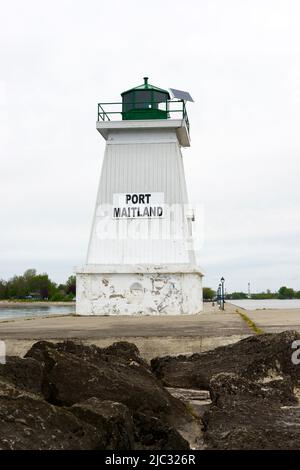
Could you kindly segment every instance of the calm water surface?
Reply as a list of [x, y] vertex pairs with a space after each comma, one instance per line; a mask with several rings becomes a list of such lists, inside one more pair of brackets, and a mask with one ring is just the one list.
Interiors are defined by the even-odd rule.
[[19, 306], [8, 306], [0, 307], [0, 321], [3, 319], [12, 319], [18, 317], [29, 317], [40, 316], [55, 315], [55, 314], [59, 315], [70, 314], [75, 313], [75, 305], [66, 306], [62, 305], [52, 306], [25, 306], [21, 305]]

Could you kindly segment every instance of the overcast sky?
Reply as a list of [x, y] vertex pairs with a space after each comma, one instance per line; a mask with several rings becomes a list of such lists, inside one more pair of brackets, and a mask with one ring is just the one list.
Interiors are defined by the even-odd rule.
[[222, 274], [226, 278], [228, 291], [246, 289], [249, 280], [253, 291], [278, 288], [285, 284], [300, 291], [300, 189], [300, 2], [296, 0], [154, 0], [150, 2], [109, 0], [43, 0], [1, 0], [0, 26], [0, 277], [6, 278], [32, 267], [48, 272], [56, 282], [64, 281], [72, 272], [73, 266], [84, 264], [105, 142], [95, 128], [97, 101], [119, 101], [121, 92], [142, 83], [142, 77], [148, 75], [150, 83], [163, 88], [172, 87], [190, 91], [196, 102], [189, 105], [192, 146], [183, 152], [190, 201], [205, 207], [205, 242], [199, 259], [206, 274], [204, 284], [215, 288]]

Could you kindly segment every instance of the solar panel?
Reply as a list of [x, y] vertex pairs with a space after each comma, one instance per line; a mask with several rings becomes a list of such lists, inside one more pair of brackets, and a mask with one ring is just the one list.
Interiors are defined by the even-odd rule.
[[181, 100], [194, 102], [194, 101], [189, 93], [184, 91], [170, 88], [170, 90], [174, 98], [181, 99]]

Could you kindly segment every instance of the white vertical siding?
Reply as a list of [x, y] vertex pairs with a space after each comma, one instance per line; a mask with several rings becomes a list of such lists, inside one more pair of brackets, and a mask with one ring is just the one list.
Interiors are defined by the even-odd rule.
[[[112, 131], [107, 141], [100, 181], [87, 259], [87, 264], [153, 264], [190, 263], [192, 254], [187, 251], [184, 238], [179, 239], [151, 239], [147, 240], [139, 239], [100, 239], [97, 233], [101, 219], [99, 211], [104, 204], [113, 204], [113, 193], [129, 193], [164, 192], [166, 204], [188, 204], [182, 157], [175, 130], [166, 129], [144, 132], [140, 130], [134, 131]], [[168, 220], [164, 219], [159, 220], [155, 219], [129, 219], [129, 226], [130, 230], [134, 230], [138, 227], [145, 231], [150, 223], [152, 227], [159, 222], [163, 230]], [[128, 221], [110, 219], [109, 230], [113, 232], [122, 228], [122, 224], [127, 223]], [[174, 222], [172, 229], [174, 234], [182, 234], [188, 222], [185, 218], [185, 227], [180, 223]]]

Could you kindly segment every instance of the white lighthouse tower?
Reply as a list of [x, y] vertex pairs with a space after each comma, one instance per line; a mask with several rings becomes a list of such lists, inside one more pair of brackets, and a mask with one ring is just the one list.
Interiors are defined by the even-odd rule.
[[192, 237], [193, 212], [189, 209], [181, 147], [190, 147], [189, 123], [184, 99], [171, 99], [169, 92], [149, 84], [146, 77], [142, 85], [122, 93], [122, 103], [98, 103], [97, 130], [106, 141], [106, 146], [86, 262], [84, 266], [76, 269], [77, 288], [76, 301], [76, 313], [82, 315], [199, 314], [202, 310], [202, 273], [196, 263]]

